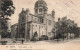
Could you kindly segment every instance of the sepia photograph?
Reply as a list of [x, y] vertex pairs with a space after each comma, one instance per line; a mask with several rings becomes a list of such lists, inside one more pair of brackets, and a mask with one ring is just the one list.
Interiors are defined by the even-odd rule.
[[0, 50], [6, 50], [4, 49], [9, 50], [80, 50], [80, 0], [0, 0]]

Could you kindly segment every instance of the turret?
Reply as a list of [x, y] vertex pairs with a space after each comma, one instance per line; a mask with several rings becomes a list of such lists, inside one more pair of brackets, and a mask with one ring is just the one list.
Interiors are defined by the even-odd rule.
[[55, 18], [55, 11], [53, 9], [52, 13], [52, 17]]
[[27, 7], [26, 12], [28, 16], [30, 13], [30, 11]]

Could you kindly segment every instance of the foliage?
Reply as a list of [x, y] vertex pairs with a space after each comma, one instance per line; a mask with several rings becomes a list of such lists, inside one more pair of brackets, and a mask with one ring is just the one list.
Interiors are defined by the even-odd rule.
[[61, 34], [63, 37], [65, 33], [67, 37], [67, 35], [68, 33], [72, 33], [76, 36], [80, 35], [79, 34], [79, 27], [75, 24], [77, 23], [73, 23], [75, 22], [69, 19], [64, 19], [66, 20], [61, 19], [61, 20], [57, 22], [56, 27], [56, 33], [57, 35]]
[[1, 8], [1, 12], [2, 10], [1, 15], [3, 18], [5, 15], [10, 16], [15, 13], [14, 12], [15, 7], [13, 5], [13, 1], [11, 0], [0, 0], [2, 1]]
[[0, 11], [1, 15], [0, 13], [1, 23], [1, 31], [2, 29], [1, 35], [4, 37], [3, 35], [7, 36], [6, 35], [7, 32], [8, 34], [7, 30], [8, 28], [7, 23], [8, 25], [7, 20], [8, 22], [9, 18], [8, 16], [12, 16], [10, 15], [14, 14], [15, 7], [13, 5], [13, 1], [11, 0], [1, 0], [1, 4], [0, 2], [1, 6], [1, 13]]

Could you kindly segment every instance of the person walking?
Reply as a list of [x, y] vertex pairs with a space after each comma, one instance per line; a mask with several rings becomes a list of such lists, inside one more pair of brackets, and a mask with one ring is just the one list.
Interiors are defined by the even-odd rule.
[[24, 41], [22, 38], [22, 43], [23, 45]]

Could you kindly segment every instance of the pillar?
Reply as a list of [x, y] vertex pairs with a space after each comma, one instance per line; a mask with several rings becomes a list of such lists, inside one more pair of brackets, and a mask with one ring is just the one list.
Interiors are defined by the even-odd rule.
[[0, 41], [1, 39], [1, 15], [0, 17]]

